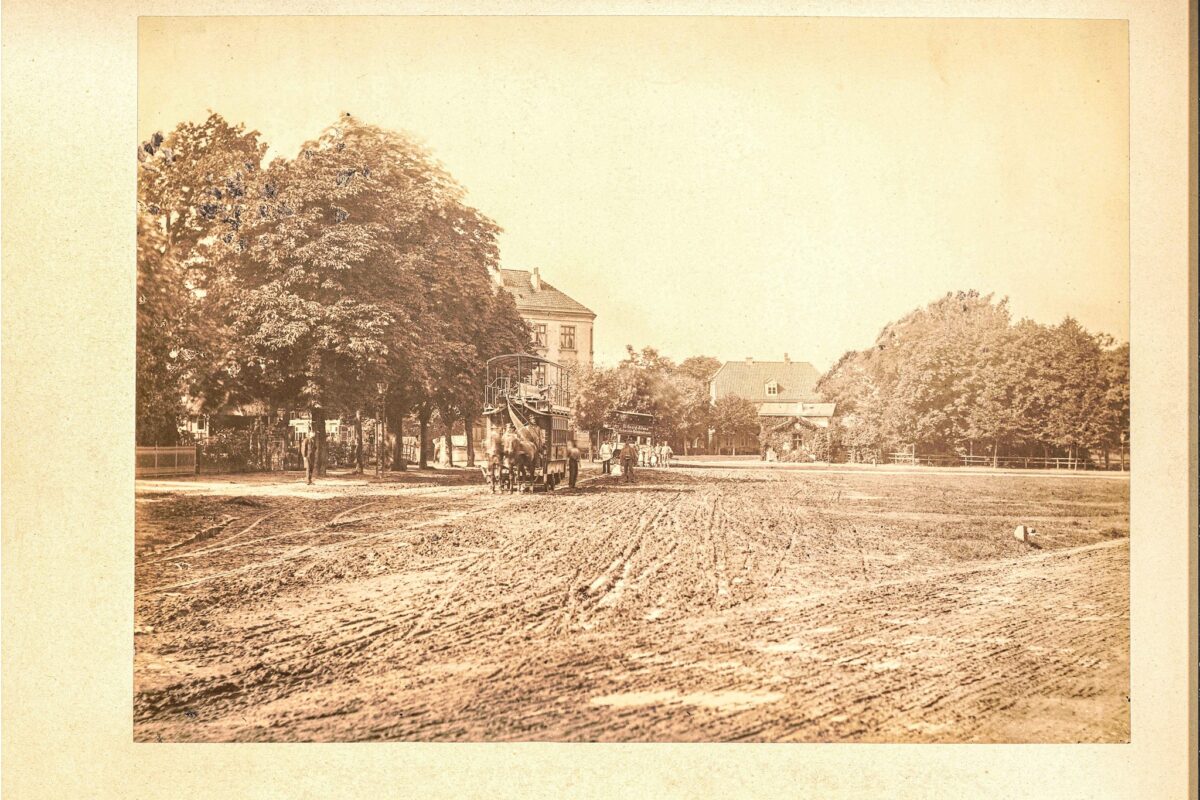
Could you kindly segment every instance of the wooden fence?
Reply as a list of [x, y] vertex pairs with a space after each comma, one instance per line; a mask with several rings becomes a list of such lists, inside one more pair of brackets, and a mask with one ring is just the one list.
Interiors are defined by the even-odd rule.
[[[914, 455], [910, 450], [888, 453], [889, 462], [895, 464], [934, 466], [967, 466], [1032, 469], [1061, 469], [1072, 470], [1103, 469], [1103, 465], [1085, 457], [1045, 457], [1001, 456], [996, 458], [986, 455]], [[1128, 459], [1126, 458], [1124, 469], [1128, 470]], [[1113, 468], [1120, 468], [1115, 463]]]
[[135, 474], [136, 478], [176, 475], [193, 475], [197, 473], [197, 450], [195, 446], [186, 446], [182, 447], [136, 447]]

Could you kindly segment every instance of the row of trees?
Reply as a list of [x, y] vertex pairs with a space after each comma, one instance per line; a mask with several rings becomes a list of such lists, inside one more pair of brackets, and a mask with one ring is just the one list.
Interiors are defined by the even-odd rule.
[[575, 422], [581, 429], [595, 431], [606, 426], [613, 411], [629, 411], [654, 415], [653, 434], [656, 440], [669, 441], [680, 452], [687, 454], [696, 442], [708, 442], [711, 435], [737, 437], [759, 434], [758, 408], [752, 401], [736, 396], [725, 396], [713, 403], [710, 398], [709, 381], [722, 364], [718, 359], [708, 356], [691, 356], [677, 363], [650, 346], [638, 351], [627, 344], [627, 355], [616, 367], [586, 369], [576, 373], [573, 399]]
[[705, 438], [714, 419], [709, 397], [708, 380], [721, 364], [717, 359], [706, 356], [689, 357], [678, 364], [649, 346], [639, 351], [628, 345], [626, 358], [613, 368], [585, 368], [575, 372], [572, 398], [575, 423], [582, 430], [597, 431], [606, 425], [613, 411], [627, 411], [654, 415], [654, 438], [675, 442], [686, 451], [692, 441]]
[[870, 349], [846, 353], [818, 383], [817, 389], [828, 401], [837, 402], [838, 435], [843, 446], [882, 450], [912, 447], [924, 453], [976, 453], [1044, 456], [1063, 453], [1079, 457], [1091, 449], [1122, 450], [1129, 433], [1129, 347], [1101, 334], [1090, 333], [1069, 317], [1053, 327], [1023, 320], [1013, 323], [1006, 301], [972, 292], [957, 291], [886, 326]]
[[291, 157], [263, 163], [268, 146], [259, 135], [214, 114], [201, 124], [184, 123], [165, 136], [157, 134], [139, 147], [138, 222], [137, 438], [140, 444], [169, 443], [178, 435], [182, 395], [195, 398], [194, 411], [215, 411], [235, 405], [257, 404], [273, 419], [277, 410], [308, 409], [322, 452], [325, 447], [324, 420], [332, 415], [360, 419], [382, 405], [394, 436], [394, 457], [399, 460], [403, 419], [415, 415], [427, 442], [431, 418], [465, 420], [468, 433], [482, 403], [482, 365], [491, 355], [527, 349], [529, 336], [509, 293], [495, 290], [490, 271], [498, 267], [497, 225], [464, 202], [465, 191], [412, 138], [344, 116]]

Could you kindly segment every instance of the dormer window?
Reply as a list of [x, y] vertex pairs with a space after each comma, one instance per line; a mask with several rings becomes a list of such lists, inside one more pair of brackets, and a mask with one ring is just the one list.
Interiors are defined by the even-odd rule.
[[778, 396], [778, 385], [776, 381], [769, 381], [765, 386], [765, 394], [768, 396]]

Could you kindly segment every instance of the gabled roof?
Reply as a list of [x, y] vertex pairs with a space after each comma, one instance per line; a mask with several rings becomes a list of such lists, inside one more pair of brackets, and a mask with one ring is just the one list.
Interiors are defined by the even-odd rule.
[[734, 394], [752, 401], [757, 401], [766, 397], [765, 386], [773, 380], [778, 384], [779, 394], [770, 396], [772, 401], [777, 403], [814, 402], [820, 401], [814, 387], [821, 376], [810, 363], [793, 361], [726, 361], [710, 380], [718, 398]]
[[531, 271], [502, 269], [501, 273], [504, 287], [514, 298], [518, 311], [525, 312], [535, 312], [540, 311], [574, 313], [588, 315], [595, 318], [594, 312], [560, 291], [541, 278], [539, 288], [534, 290]]

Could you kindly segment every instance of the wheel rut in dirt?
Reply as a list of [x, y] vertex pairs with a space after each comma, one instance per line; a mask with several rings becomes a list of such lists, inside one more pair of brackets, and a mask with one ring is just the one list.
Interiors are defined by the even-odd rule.
[[[485, 486], [307, 499], [256, 494], [242, 507], [225, 495], [165, 497], [140, 506], [135, 613], [135, 733], [138, 739], [193, 741], [413, 740], [774, 741], [1120, 741], [1128, 738], [1128, 488], [1116, 482], [994, 481], [981, 496], [982, 477], [964, 485], [950, 477], [684, 468], [640, 471], [632, 485], [605, 475], [553, 494], [490, 494]], [[1037, 516], [1044, 549], [1032, 550], [1011, 539], [1011, 526]], [[228, 516], [234, 518], [198, 542], [194, 535]]]

